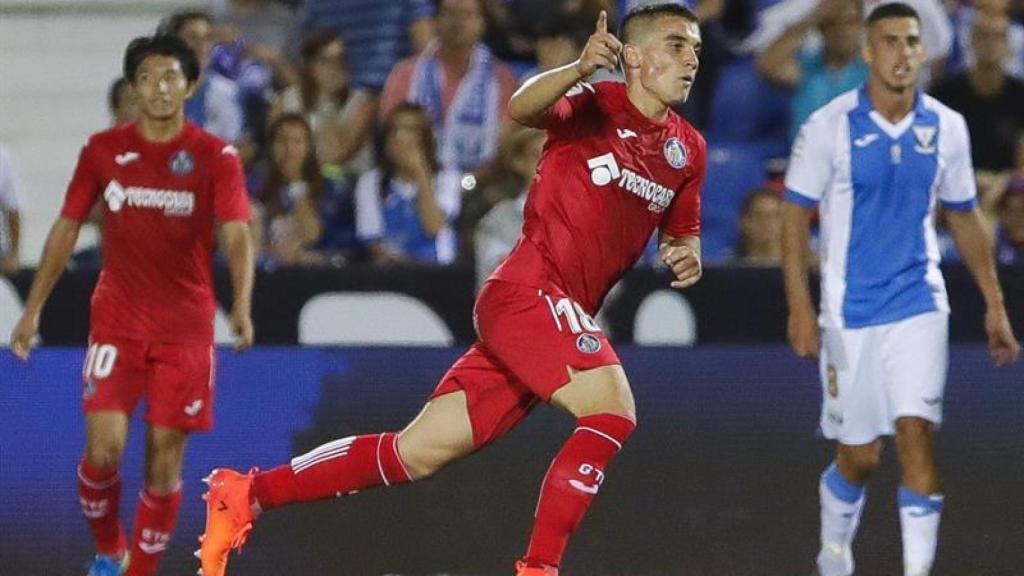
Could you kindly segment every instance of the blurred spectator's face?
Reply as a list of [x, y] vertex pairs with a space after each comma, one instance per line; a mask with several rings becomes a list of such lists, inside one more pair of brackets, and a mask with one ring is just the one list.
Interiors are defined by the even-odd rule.
[[1009, 194], [1003, 201], [999, 215], [1000, 223], [1010, 240], [1016, 244], [1024, 244], [1024, 193], [1017, 193]]
[[745, 253], [750, 254], [768, 253], [781, 254], [781, 202], [778, 197], [770, 194], [761, 194], [751, 201], [746, 211], [741, 218], [741, 232], [745, 245]]
[[447, 47], [461, 49], [467, 49], [473, 46], [482, 39], [485, 31], [485, 22], [481, 5], [479, 0], [442, 0], [436, 18], [436, 27], [438, 38], [441, 44]]
[[181, 111], [184, 101], [191, 93], [191, 86], [188, 82], [180, 63], [176, 58], [162, 55], [152, 55], [144, 59], [136, 71], [132, 89], [137, 96], [136, 102], [142, 115], [150, 119], [163, 120], [171, 119]]
[[994, 15], [979, 13], [976, 17], [972, 31], [972, 46], [975, 53], [977, 65], [985, 68], [999, 67], [1009, 53], [1009, 41], [1008, 37], [1009, 19], [1004, 15]]
[[639, 65], [640, 81], [645, 90], [662, 102], [669, 105], [685, 102], [693, 85], [699, 65], [699, 56], [701, 37], [698, 24], [681, 17], [666, 15], [657, 18], [648, 24], [649, 30], [643, 33], [632, 43], [627, 44], [623, 56], [626, 60], [626, 66], [633, 68]]
[[1008, 11], [1010, 4], [1010, 0], [974, 0], [974, 5], [977, 10], [994, 14], [997, 13], [1005, 13]]
[[345, 65], [345, 55], [343, 43], [339, 39], [324, 46], [310, 64], [314, 81], [319, 89], [328, 93], [333, 93], [344, 88], [347, 82], [347, 77]]
[[184, 24], [180, 31], [180, 36], [191, 49], [196, 52], [200, 62], [201, 69], [205, 69], [209, 63], [214, 43], [213, 40], [213, 30], [210, 22], [201, 18], [195, 18]]
[[135, 121], [139, 115], [139, 108], [130, 83], [125, 83], [118, 91], [116, 99], [116, 105], [112, 113], [114, 125], [119, 125]]
[[580, 56], [582, 49], [572, 38], [565, 36], [551, 36], [538, 38], [535, 45], [538, 67], [542, 70], [549, 70], [572, 62]]
[[825, 54], [828, 58], [846, 62], [855, 57], [860, 46], [863, 29], [860, 11], [854, 2], [850, 2], [848, 6], [833, 18], [821, 24], [820, 29], [823, 37]]
[[285, 175], [293, 176], [300, 174], [304, 162], [311, 151], [311, 144], [308, 132], [304, 126], [294, 122], [290, 122], [282, 125], [278, 130], [272, 143], [272, 152], [275, 163]]
[[423, 151], [427, 144], [424, 140], [424, 136], [430, 128], [427, 124], [428, 120], [424, 115], [408, 111], [398, 112], [393, 116], [388, 134], [387, 151], [393, 162], [399, 164], [399, 158], [403, 155]]
[[868, 31], [868, 41], [865, 53], [865, 59], [870, 67], [871, 76], [889, 90], [896, 92], [902, 92], [908, 89], [914, 89], [917, 85], [920, 71], [925, 59], [925, 54], [922, 46], [918, 20], [907, 17], [888, 18], [875, 22]]

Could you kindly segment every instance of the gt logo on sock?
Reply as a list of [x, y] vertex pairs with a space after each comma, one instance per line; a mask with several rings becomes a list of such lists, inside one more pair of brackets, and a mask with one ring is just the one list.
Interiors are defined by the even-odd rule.
[[572, 487], [582, 492], [593, 495], [597, 493], [605, 477], [604, 473], [600, 470], [589, 464], [584, 463], [579, 468], [579, 473], [585, 476], [594, 476], [595, 480], [593, 484], [588, 484], [572, 478], [569, 483]]

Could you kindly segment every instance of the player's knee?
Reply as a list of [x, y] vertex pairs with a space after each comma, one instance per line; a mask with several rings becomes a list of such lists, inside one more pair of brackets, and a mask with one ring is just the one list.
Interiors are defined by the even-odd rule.
[[883, 444], [879, 439], [871, 443], [860, 446], [841, 446], [839, 456], [841, 469], [848, 474], [851, 479], [860, 480], [865, 480], [880, 466]]
[[119, 468], [124, 447], [124, 443], [114, 440], [102, 442], [94, 442], [87, 446], [85, 457], [91, 467], [98, 470], [110, 470]]
[[915, 417], [905, 417], [897, 420], [896, 425], [897, 441], [904, 445], [911, 446], [926, 446], [931, 444], [934, 434], [934, 424], [924, 419]]

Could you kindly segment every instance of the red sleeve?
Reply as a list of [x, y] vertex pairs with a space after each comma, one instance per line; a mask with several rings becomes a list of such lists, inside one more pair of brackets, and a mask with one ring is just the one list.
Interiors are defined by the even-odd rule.
[[95, 165], [93, 144], [91, 139], [81, 150], [73, 176], [68, 186], [61, 212], [62, 217], [78, 221], [84, 221], [88, 216], [100, 193], [101, 184], [99, 175]]
[[565, 134], [572, 134], [575, 130], [588, 115], [586, 112], [598, 103], [595, 86], [585, 82], [579, 82], [552, 106], [545, 113], [540, 127], [552, 133]]
[[698, 138], [692, 173], [674, 199], [661, 223], [660, 228], [663, 233], [673, 237], [696, 236], [700, 234], [701, 228], [701, 198], [700, 194], [706, 171], [706, 145], [703, 138]]
[[244, 175], [237, 151], [232, 145], [224, 145], [217, 153], [213, 175], [214, 211], [216, 219], [222, 223], [232, 221], [251, 221], [250, 201], [246, 190]]

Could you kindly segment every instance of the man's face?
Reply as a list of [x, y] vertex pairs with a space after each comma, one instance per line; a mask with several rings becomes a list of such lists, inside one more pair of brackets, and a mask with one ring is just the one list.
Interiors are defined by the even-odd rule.
[[644, 88], [665, 104], [670, 105], [685, 102], [694, 83], [699, 65], [699, 56], [701, 45], [701, 37], [698, 24], [681, 17], [666, 15], [658, 18], [648, 25], [651, 29], [643, 35], [633, 47], [639, 54], [639, 59], [634, 62], [640, 66], [640, 80]]
[[151, 55], [144, 60], [137, 69], [132, 85], [141, 115], [153, 119], [163, 120], [170, 119], [182, 112], [183, 103], [191, 93], [193, 86], [188, 81], [177, 58], [160, 55]]
[[749, 246], [773, 244], [780, 242], [781, 236], [781, 202], [777, 197], [770, 195], [760, 195], [750, 202], [746, 212], [741, 217], [741, 227], [744, 237]]
[[440, 4], [436, 19], [436, 28], [439, 41], [442, 45], [457, 48], [469, 48], [481, 40], [484, 34], [486, 25], [479, 0], [443, 0]]
[[180, 30], [180, 37], [197, 55], [199, 59], [201, 69], [205, 69], [209, 63], [214, 43], [213, 40], [213, 30], [210, 22], [201, 18], [195, 18], [187, 22]]
[[976, 59], [977, 65], [983, 67], [998, 67], [1009, 53], [1009, 41], [1008, 37], [1009, 19], [1004, 15], [995, 15], [979, 12], [973, 26], [971, 40]]
[[921, 41], [918, 20], [907, 17], [887, 18], [876, 22], [868, 29], [868, 40], [864, 53], [865, 61], [869, 64], [871, 76], [888, 89], [895, 92], [902, 92], [908, 89], [914, 89], [918, 84], [919, 74], [925, 60], [925, 53]]
[[824, 42], [824, 50], [828, 57], [843, 61], [849, 60], [855, 56], [860, 45], [863, 28], [861, 16], [856, 4], [852, 2], [840, 11], [834, 17], [822, 23], [820, 29]]

